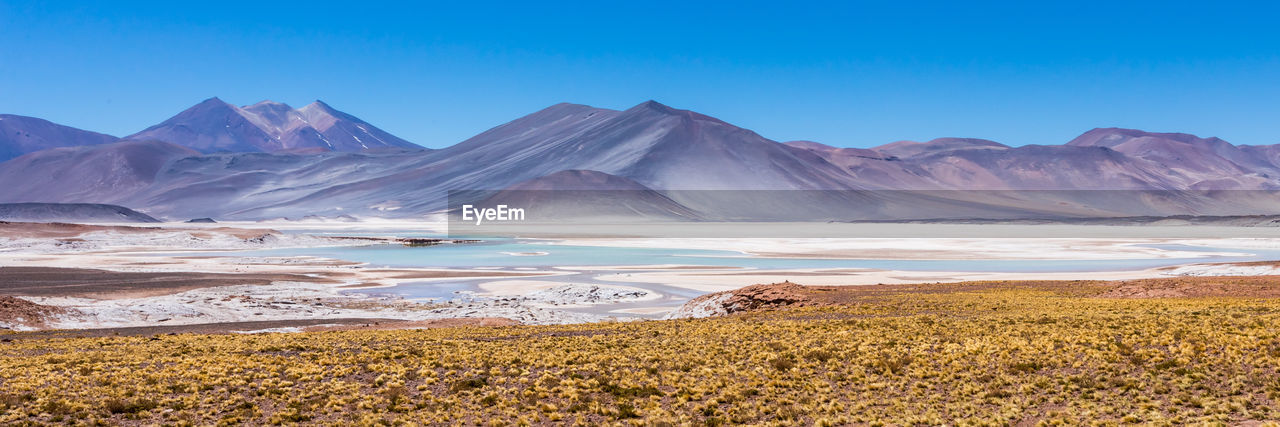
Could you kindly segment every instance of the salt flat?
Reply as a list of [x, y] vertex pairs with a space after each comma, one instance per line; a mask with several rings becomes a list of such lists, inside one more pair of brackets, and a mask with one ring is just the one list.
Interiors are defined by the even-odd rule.
[[[532, 251], [497, 251], [493, 256], [507, 256], [512, 265], [441, 266], [449, 248], [415, 248], [421, 259], [414, 266], [380, 266], [376, 261], [299, 255], [255, 254], [260, 249], [284, 250], [388, 244], [390, 237], [440, 235], [442, 223], [396, 221], [360, 223], [312, 221], [204, 225], [164, 224], [156, 227], [72, 226], [7, 227], [0, 235], [0, 267], [48, 268], [50, 281], [73, 269], [94, 269], [106, 272], [173, 275], [174, 280], [156, 279], [143, 292], [128, 286], [123, 290], [5, 293], [37, 303], [67, 310], [45, 324], [63, 328], [127, 327], [225, 322], [355, 318], [390, 319], [417, 322], [456, 318], [508, 318], [524, 323], [569, 323], [658, 317], [693, 296], [761, 283], [797, 281], [815, 285], [859, 285], [986, 280], [1121, 280], [1175, 276], [1268, 275], [1280, 273], [1270, 264], [1240, 264], [1239, 260], [1280, 249], [1280, 238], [1267, 236], [1271, 231], [1236, 226], [1225, 238], [1209, 238], [1218, 227], [1182, 228], [1168, 237], [1149, 236], [1154, 227], [1018, 225], [1016, 233], [922, 237], [938, 231], [938, 224], [886, 224], [883, 233], [918, 237], [583, 237], [546, 235], [529, 241], [543, 257], [518, 256]], [[601, 248], [598, 254], [621, 248], [647, 248], [661, 251], [715, 251], [729, 255], [697, 255], [698, 264], [650, 263], [648, 258], [605, 257], [609, 263], [582, 264], [555, 254], [571, 247]], [[461, 283], [472, 289], [457, 301], [405, 299], [399, 290]], [[934, 261], [987, 269], [856, 268], [860, 261]], [[849, 266], [826, 268], [763, 268], [742, 262], [768, 260], [850, 260]], [[1116, 260], [1159, 260], [1160, 267], [1130, 268], [1105, 267]], [[1073, 260], [1086, 270], [1054, 271], [1052, 262]], [[193, 286], [182, 274], [226, 275]], [[383, 236], [352, 240], [347, 236]], [[81, 285], [69, 277], [63, 285]], [[538, 265], [544, 258], [557, 264]], [[1072, 231], [1083, 237], [1064, 237]]]

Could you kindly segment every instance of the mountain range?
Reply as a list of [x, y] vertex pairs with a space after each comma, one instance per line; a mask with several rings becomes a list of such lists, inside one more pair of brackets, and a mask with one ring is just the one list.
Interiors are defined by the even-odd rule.
[[152, 140], [174, 142], [205, 153], [222, 152], [338, 151], [347, 152], [389, 147], [417, 149], [423, 148], [379, 129], [353, 116], [336, 110], [318, 100], [297, 110], [283, 103], [265, 101], [239, 108], [215, 97], [206, 100], [161, 123], [124, 138], [130, 140]]
[[[492, 190], [528, 202], [532, 190], [624, 190], [638, 199], [625, 201], [576, 194], [574, 199], [541, 202], [572, 206], [591, 205], [682, 219], [891, 219], [945, 217], [984, 217], [1274, 214], [1278, 209], [1274, 198], [1257, 197], [1280, 189], [1280, 146], [1235, 146], [1221, 139], [1113, 128], [1093, 129], [1064, 144], [1011, 146], [983, 139], [942, 138], [924, 142], [901, 141], [867, 149], [834, 147], [811, 141], [778, 142], [709, 116], [648, 101], [622, 111], [561, 103], [498, 126], [452, 146], [436, 150], [424, 149], [319, 101], [298, 109], [268, 100], [241, 108], [212, 97], [157, 125], [121, 139], [18, 116], [0, 116], [0, 152], [16, 156], [0, 164], [0, 202], [99, 203], [123, 205], [165, 219], [208, 217], [235, 219], [319, 216], [417, 217], [446, 209], [450, 190]], [[1095, 190], [1142, 192], [1125, 194]]]
[[0, 204], [0, 221], [31, 222], [107, 223], [155, 223], [160, 221], [144, 214], [120, 206], [97, 204], [58, 203], [14, 203], [12, 204]]
[[116, 137], [60, 125], [38, 118], [4, 114], [0, 114], [0, 162], [26, 154], [50, 148], [99, 145], [119, 141]]

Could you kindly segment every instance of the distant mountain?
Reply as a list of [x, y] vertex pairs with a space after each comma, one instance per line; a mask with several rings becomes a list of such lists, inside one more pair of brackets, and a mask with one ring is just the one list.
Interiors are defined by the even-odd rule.
[[321, 101], [317, 101], [300, 109], [295, 109], [283, 103], [265, 101], [239, 108], [215, 97], [202, 102], [157, 125], [125, 138], [131, 140], [158, 140], [186, 146], [205, 153], [224, 152], [265, 152], [322, 150], [348, 152], [390, 147], [409, 149], [423, 148], [399, 138], [353, 116], [336, 110]]
[[377, 173], [366, 171], [327, 181], [328, 186], [305, 196], [235, 213], [248, 217], [272, 217], [296, 215], [299, 210], [322, 215], [353, 214], [400, 216], [444, 210], [448, 190], [500, 190], [521, 182], [566, 170], [589, 170], [626, 178], [654, 190], [687, 189], [760, 189], [764, 190], [857, 188], [843, 171], [808, 150], [789, 147], [714, 118], [648, 101], [624, 111], [609, 110], [574, 104], [558, 104], [494, 128], [451, 147], [424, 153], [396, 157], [406, 162]]
[[1178, 187], [1210, 189], [1280, 188], [1276, 178], [1280, 176], [1280, 167], [1267, 157], [1240, 148], [1218, 138], [1203, 138], [1181, 133], [1153, 133], [1129, 129], [1101, 128], [1089, 131], [1065, 144], [1074, 147], [1106, 147], [1130, 157], [1148, 162], [1152, 167], [1166, 172], [1166, 180], [1175, 181]]
[[626, 178], [589, 170], [566, 170], [516, 184], [476, 202], [477, 206], [492, 207], [502, 204], [526, 209], [531, 216], [527, 221], [552, 222], [579, 221], [585, 219], [598, 221], [614, 219], [639, 220], [687, 220], [698, 219], [698, 214], [658, 192]]
[[[1254, 194], [1221, 190], [1280, 190], [1280, 146], [1235, 146], [1221, 139], [1110, 128], [1090, 130], [1066, 145], [1027, 145], [1014, 147], [983, 139], [941, 138], [925, 142], [898, 142], [869, 149], [838, 148], [811, 141], [777, 142], [712, 117], [648, 101], [622, 111], [561, 103], [498, 126], [451, 147], [438, 150], [412, 149], [373, 127], [318, 102], [299, 109], [270, 101], [237, 108], [214, 98], [131, 138], [154, 137], [194, 148], [153, 140], [42, 150], [0, 164], [0, 202], [88, 202], [126, 205], [155, 216], [178, 219], [205, 217], [239, 219], [317, 216], [415, 217], [445, 210], [452, 190], [486, 190], [522, 193], [535, 189], [616, 189], [637, 197], [624, 200], [556, 198], [558, 205], [595, 204], [606, 210], [642, 212], [646, 215], [719, 220], [765, 218], [820, 220], [885, 218], [1096, 216], [1198, 214], [1276, 214], [1280, 204]], [[1132, 191], [1204, 190], [1194, 195], [1137, 194]]]
[[48, 203], [15, 203], [13, 204], [0, 204], [0, 220], [18, 222], [60, 222], [83, 223], [154, 223], [159, 221], [149, 216], [124, 207], [104, 204], [70, 204]]
[[600, 172], [587, 170], [565, 170], [545, 176], [524, 181], [509, 187], [503, 191], [637, 191], [645, 192], [653, 190], [629, 179]]
[[939, 138], [926, 142], [904, 141], [895, 142], [870, 149], [889, 156], [902, 158], [966, 150], [1004, 150], [1011, 147], [989, 140], [970, 138]]
[[515, 182], [569, 169], [591, 170], [628, 178], [653, 189], [745, 189], [854, 188], [840, 170], [807, 150], [794, 148], [766, 139], [753, 132], [702, 114], [673, 108], [649, 100], [622, 112], [568, 104], [560, 104], [492, 129], [457, 145], [441, 150], [440, 156], [472, 168], [479, 167], [493, 171], [487, 178], [473, 184], [479, 188], [502, 188]]
[[1028, 145], [1019, 147], [992, 150], [984, 149], [957, 150], [917, 157], [908, 160], [926, 173], [937, 187], [980, 190], [1048, 190], [1071, 189], [1121, 190], [1132, 189], [1172, 189], [1185, 187], [1171, 185], [1150, 165], [1106, 148]]
[[791, 147], [814, 151], [821, 153], [837, 153], [842, 157], [856, 157], [879, 160], [897, 160], [891, 155], [871, 149], [853, 148], [844, 148], [836, 147], [812, 141], [790, 141], [783, 144]]
[[166, 164], [175, 159], [200, 154], [193, 150], [173, 144], [151, 141], [126, 141], [103, 145], [55, 148], [25, 155], [0, 164], [0, 185], [7, 189], [0, 193], [0, 202], [21, 202], [112, 203], [141, 207], [145, 204], [133, 204], [131, 199], [151, 188], [157, 174]]
[[1065, 145], [1029, 145], [1013, 147], [982, 139], [942, 138], [923, 143], [903, 141], [868, 149], [840, 149], [810, 142], [788, 144], [809, 149], [842, 168], [863, 186], [882, 189], [1032, 190], [1089, 189], [1093, 190], [1160, 189], [1221, 190], [1280, 189], [1280, 171], [1275, 164], [1280, 152], [1275, 146], [1237, 147], [1216, 138], [1200, 138], [1185, 134], [1165, 134], [1126, 129], [1093, 129]]
[[113, 136], [82, 130], [57, 124], [41, 119], [16, 115], [0, 114], [0, 162], [29, 153], [51, 148], [107, 144], [119, 140]]
[[932, 178], [928, 172], [913, 162], [907, 162], [896, 156], [872, 149], [848, 148], [838, 148], [810, 141], [792, 141], [785, 144], [794, 147], [808, 150], [821, 157], [826, 161], [838, 167], [854, 181], [867, 188], [884, 189], [905, 189], [942, 188]]

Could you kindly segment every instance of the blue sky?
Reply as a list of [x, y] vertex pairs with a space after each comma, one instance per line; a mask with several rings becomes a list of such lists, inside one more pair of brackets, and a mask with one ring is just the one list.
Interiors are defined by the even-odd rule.
[[714, 116], [777, 140], [808, 139], [839, 146], [866, 147], [904, 139], [923, 140], [944, 136], [983, 137], [1014, 145], [1062, 143], [1091, 128], [1114, 126], [1218, 136], [1238, 144], [1280, 144], [1280, 7], [1273, 2], [885, 2], [786, 3], [782, 2], [360, 2], [26, 2], [0, 1], [0, 113], [30, 115], [81, 128], [120, 135], [136, 132], [212, 95], [240, 105], [270, 99], [301, 106], [318, 98], [411, 141], [432, 147], [446, 146], [559, 101], [622, 109], [649, 99]]

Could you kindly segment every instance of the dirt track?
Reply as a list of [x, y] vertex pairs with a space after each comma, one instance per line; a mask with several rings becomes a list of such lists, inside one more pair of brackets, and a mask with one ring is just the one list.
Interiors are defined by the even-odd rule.
[[267, 285], [275, 281], [326, 282], [325, 279], [296, 274], [246, 274], [183, 272], [145, 273], [135, 272], [119, 272], [91, 269], [32, 267], [0, 267], [0, 295], [15, 296], [61, 297], [66, 296], [101, 298], [139, 297], [170, 294], [195, 289], [220, 286], [245, 285]]
[[176, 228], [153, 226], [128, 226], [62, 223], [35, 223], [0, 221], [0, 236], [12, 238], [73, 238], [89, 232], [111, 232], [125, 234], [142, 234], [160, 231], [187, 231], [198, 237], [207, 238], [215, 234], [225, 234], [244, 239], [258, 237], [264, 234], [279, 234], [278, 231], [267, 229], [248, 229], [228, 227], [200, 228]]

